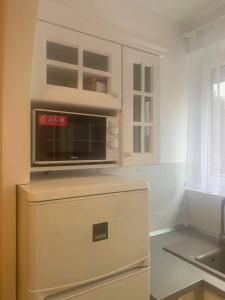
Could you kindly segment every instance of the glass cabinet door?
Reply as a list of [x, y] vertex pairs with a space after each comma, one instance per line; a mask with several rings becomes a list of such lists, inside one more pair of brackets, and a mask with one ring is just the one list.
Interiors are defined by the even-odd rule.
[[40, 21], [37, 21], [37, 27], [35, 37], [32, 74], [31, 98], [35, 100], [51, 100], [59, 102], [66, 102], [70, 104], [77, 104], [85, 106], [89, 106], [118, 109], [121, 108], [121, 46], [117, 44], [57, 26]]
[[105, 55], [85, 50], [83, 52], [83, 67], [85, 68], [83, 74], [83, 89], [85, 90], [103, 93], [108, 93], [109, 91], [109, 87], [111, 78], [110, 71], [110, 65], [109, 63], [111, 59], [109, 55]]
[[159, 57], [136, 50], [125, 47], [123, 48], [124, 68], [127, 69], [123, 78], [124, 86], [123, 102], [124, 100], [123, 113], [124, 147], [124, 162], [130, 164], [143, 164], [156, 162], [158, 158], [158, 139], [159, 117], [158, 113], [159, 105]]
[[110, 69], [110, 63], [111, 59], [110, 54], [105, 55], [94, 52], [83, 50], [77, 46], [68, 46], [62, 43], [57, 43], [47, 40], [46, 45], [46, 57], [47, 61], [46, 68], [46, 83], [52, 85], [56, 85], [64, 87], [75, 88], [75, 89], [79, 88], [78, 83], [78, 78], [80, 75], [82, 83], [80, 87], [81, 89], [90, 91], [94, 92], [105, 93], [107, 94], [109, 91], [109, 87], [111, 78]]
[[46, 44], [46, 58], [47, 62], [46, 67], [46, 83], [51, 85], [55, 85], [64, 87], [77, 88], [78, 86], [78, 72], [77, 68], [78, 62], [78, 47], [74, 47], [70, 46], [60, 43], [53, 42], [47, 39]]
[[153, 66], [147, 66], [143, 63], [133, 63], [133, 125], [133, 153], [151, 153], [151, 148], [152, 130], [151, 130], [153, 119], [152, 120], [153, 112], [153, 88], [152, 84], [153, 80]]

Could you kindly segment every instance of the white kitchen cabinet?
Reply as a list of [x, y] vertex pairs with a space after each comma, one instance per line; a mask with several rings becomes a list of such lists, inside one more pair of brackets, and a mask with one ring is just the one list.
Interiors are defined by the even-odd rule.
[[96, 107], [110, 109], [121, 109], [121, 45], [84, 34], [62, 27], [41, 21], [37, 21], [34, 48], [32, 74], [31, 99], [34, 100], [67, 104], [91, 107]]
[[122, 161], [124, 165], [136, 165], [153, 164], [159, 162], [159, 90], [160, 80], [159, 76], [160, 58], [161, 57], [144, 52], [126, 47], [123, 47], [123, 89], [122, 96], [123, 100], [122, 109]]

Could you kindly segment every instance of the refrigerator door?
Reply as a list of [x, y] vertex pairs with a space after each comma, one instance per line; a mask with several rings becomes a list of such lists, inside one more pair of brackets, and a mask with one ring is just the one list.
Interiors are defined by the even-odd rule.
[[148, 194], [146, 190], [138, 191], [109, 194], [39, 202], [27, 202], [21, 212], [23, 223], [20, 232], [20, 249], [21, 267], [25, 266], [23, 284], [32, 292], [43, 292], [62, 288], [64, 289], [85, 283], [111, 275], [128, 268], [149, 256], [148, 220]]
[[86, 288], [75, 290], [67, 291], [54, 295], [46, 297], [45, 300], [149, 300], [150, 291], [149, 290], [149, 268], [144, 269], [144, 270], [129, 274], [116, 279], [109, 280]]

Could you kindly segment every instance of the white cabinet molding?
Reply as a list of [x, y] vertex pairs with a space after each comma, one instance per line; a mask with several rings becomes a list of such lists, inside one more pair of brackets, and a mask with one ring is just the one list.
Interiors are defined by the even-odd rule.
[[166, 48], [162, 47], [141, 39], [124, 31], [108, 26], [104, 26], [104, 27], [100, 24], [89, 19], [85, 19], [75, 12], [76, 11], [63, 5], [47, 0], [41, 0], [39, 4], [38, 19], [63, 27], [74, 30], [107, 40], [123, 45], [151, 53], [155, 55], [164, 56], [168, 50]]

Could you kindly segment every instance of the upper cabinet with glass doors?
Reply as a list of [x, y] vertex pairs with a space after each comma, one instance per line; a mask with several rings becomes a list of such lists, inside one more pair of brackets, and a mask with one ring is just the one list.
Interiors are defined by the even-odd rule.
[[122, 161], [124, 165], [139, 165], [159, 163], [159, 86], [160, 82], [159, 73], [159, 69], [160, 57], [144, 52], [126, 47], [123, 47], [123, 87], [122, 126]]
[[117, 44], [93, 37], [41, 21], [37, 21], [34, 49], [32, 75], [31, 96], [32, 100], [50, 101], [58, 103], [64, 103], [72, 105], [76, 105], [112, 109], [121, 109], [121, 46]]

